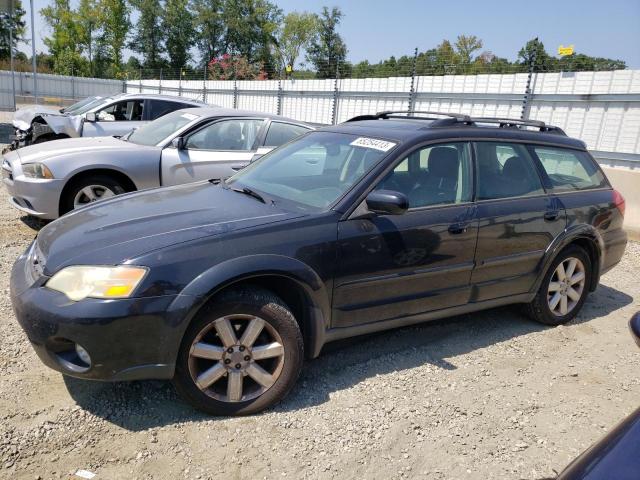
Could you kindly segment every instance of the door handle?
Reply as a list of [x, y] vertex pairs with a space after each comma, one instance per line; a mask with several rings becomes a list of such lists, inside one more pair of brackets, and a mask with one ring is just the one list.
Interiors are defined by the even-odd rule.
[[560, 214], [560, 212], [556, 210], [552, 211], [547, 211], [544, 215], [544, 219], [548, 221], [554, 221], [558, 219]]
[[468, 227], [468, 224], [464, 223], [457, 223], [449, 226], [448, 230], [450, 234], [461, 234], [466, 232]]
[[230, 167], [232, 170], [237, 171], [242, 170], [247, 165], [234, 165]]

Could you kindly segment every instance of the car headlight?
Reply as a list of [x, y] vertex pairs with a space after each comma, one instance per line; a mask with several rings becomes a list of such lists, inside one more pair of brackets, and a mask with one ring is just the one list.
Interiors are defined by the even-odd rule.
[[46, 283], [46, 287], [63, 293], [71, 300], [78, 301], [88, 297], [97, 298], [113, 299], [130, 297], [133, 292], [147, 273], [147, 268], [135, 266], [70, 266], [59, 271]]
[[47, 166], [41, 163], [32, 163], [28, 164], [23, 164], [22, 169], [25, 176], [29, 178], [50, 179], [54, 178], [52, 173]]

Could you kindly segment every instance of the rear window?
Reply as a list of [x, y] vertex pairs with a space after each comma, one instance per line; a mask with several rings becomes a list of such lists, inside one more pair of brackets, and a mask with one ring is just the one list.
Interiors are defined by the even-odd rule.
[[557, 192], [575, 191], [588, 189], [608, 187], [608, 184], [604, 176], [590, 156], [585, 152], [558, 148], [534, 146], [534, 150], [549, 178], [552, 185], [552, 191]]

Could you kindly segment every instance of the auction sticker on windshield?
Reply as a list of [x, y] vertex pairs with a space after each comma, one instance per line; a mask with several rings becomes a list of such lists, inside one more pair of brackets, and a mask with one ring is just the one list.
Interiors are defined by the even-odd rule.
[[180, 116], [188, 120], [194, 120], [200, 117], [197, 117], [199, 116], [192, 114], [188, 113], [184, 113]]
[[360, 137], [349, 144], [352, 146], [361, 147], [365, 148], [369, 148], [385, 152], [396, 146], [396, 143], [372, 138], [364, 137]]

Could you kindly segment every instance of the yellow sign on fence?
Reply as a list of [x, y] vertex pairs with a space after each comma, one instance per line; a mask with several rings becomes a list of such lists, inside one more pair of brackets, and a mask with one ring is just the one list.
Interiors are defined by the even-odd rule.
[[558, 48], [558, 55], [562, 56], [566, 56], [571, 55], [574, 53], [574, 45], [570, 45], [566, 47], [562, 45], [561, 44]]

